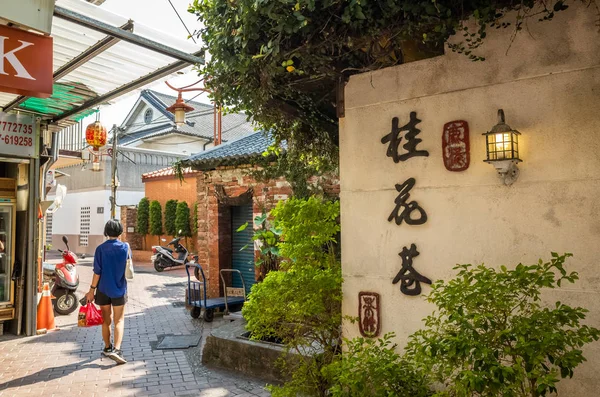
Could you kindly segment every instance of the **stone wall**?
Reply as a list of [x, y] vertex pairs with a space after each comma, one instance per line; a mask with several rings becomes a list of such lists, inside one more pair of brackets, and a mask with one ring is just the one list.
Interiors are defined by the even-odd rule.
[[[380, 293], [381, 333], [394, 332], [401, 349], [410, 334], [422, 327], [422, 318], [434, 310], [423, 297], [432, 290], [424, 283], [421, 296], [407, 296], [392, 281], [403, 267], [399, 252], [415, 243], [420, 254], [413, 261], [414, 270], [433, 280], [448, 279], [455, 275], [454, 264], [461, 263], [512, 266], [537, 262], [539, 257], [550, 258], [550, 251], [574, 253], [566, 270], [579, 272], [580, 279], [576, 284], [543, 293], [549, 303], [557, 301], [590, 309], [586, 323], [599, 327], [600, 323], [600, 244], [600, 139], [600, 35], [595, 24], [597, 13], [581, 4], [573, 3], [567, 11], [557, 13], [552, 22], [530, 21], [527, 30], [518, 34], [511, 46], [511, 29], [491, 30], [477, 54], [486, 58], [485, 62], [470, 62], [466, 56], [449, 52], [442, 56], [351, 77], [345, 92], [345, 118], [340, 120], [340, 153], [343, 290], [343, 315], [357, 316], [359, 291]], [[522, 133], [519, 140], [521, 158], [519, 178], [512, 186], [504, 186], [493, 166], [485, 163], [486, 153], [485, 133], [497, 123], [496, 113], [504, 108], [507, 123]], [[470, 167], [462, 172], [450, 172], [443, 166], [442, 133], [445, 124], [456, 120], [468, 121], [470, 132]], [[389, 147], [380, 140], [392, 131], [392, 119], [398, 117], [400, 127], [408, 122], [412, 111], [420, 119], [417, 150], [428, 150], [428, 157], [415, 157], [396, 163], [385, 154]], [[574, 379], [560, 381], [560, 395], [597, 397], [600, 384], [597, 370], [600, 366], [600, 343], [592, 343], [583, 349], [588, 361], [576, 369]], [[405, 204], [415, 202], [428, 213], [427, 223], [417, 225], [387, 221], [399, 195], [396, 186], [413, 177], [416, 181]], [[349, 323], [344, 326], [346, 338], [358, 335], [358, 326]], [[400, 153], [404, 153], [405, 134], [401, 133]]]
[[264, 183], [257, 182], [247, 174], [251, 166], [242, 166], [238, 167], [228, 166], [211, 171], [207, 171], [198, 176], [197, 184], [198, 202], [198, 249], [199, 263], [203, 266], [208, 284], [207, 293], [212, 297], [220, 296], [219, 269], [231, 268], [231, 238], [232, 234], [230, 213], [226, 204], [219, 203], [214, 186], [221, 185], [227, 197], [235, 198], [247, 192], [251, 188], [252, 192], [247, 201], [253, 203], [253, 217], [260, 215], [271, 210], [278, 201], [287, 199], [292, 193], [289, 183], [282, 178]]
[[121, 222], [124, 229], [122, 237], [122, 241], [127, 241], [130, 245], [132, 250], [141, 250], [142, 246], [143, 236], [136, 232], [137, 216], [137, 207], [121, 207]]

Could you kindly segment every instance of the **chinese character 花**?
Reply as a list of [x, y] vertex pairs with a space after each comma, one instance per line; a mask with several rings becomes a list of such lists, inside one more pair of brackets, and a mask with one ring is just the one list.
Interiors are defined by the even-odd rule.
[[[392, 158], [395, 163], [408, 160], [409, 158], [417, 156], [430, 156], [427, 150], [417, 150], [417, 145], [422, 142], [422, 139], [416, 137], [422, 131], [415, 126], [422, 121], [416, 117], [416, 112], [410, 112], [410, 121], [402, 127], [399, 127], [399, 120], [396, 116], [392, 120], [392, 125], [391, 132], [383, 137], [380, 142], [383, 144], [389, 143], [386, 154], [387, 156]], [[407, 152], [399, 155], [399, 149], [402, 139], [402, 132], [406, 132], [405, 137], [406, 142], [402, 147]]]
[[413, 258], [419, 255], [419, 253], [415, 244], [411, 244], [410, 250], [403, 246], [403, 250], [399, 254], [402, 260], [402, 267], [392, 282], [394, 284], [401, 282], [400, 291], [406, 295], [415, 296], [420, 294], [422, 289], [420, 283], [422, 282], [428, 284], [432, 284], [431, 280], [417, 272], [413, 267]]
[[[388, 218], [389, 223], [394, 220], [397, 225], [400, 225], [403, 221], [410, 225], [419, 225], [424, 224], [427, 220], [427, 215], [424, 209], [420, 207], [416, 201], [407, 202], [410, 197], [410, 191], [414, 186], [416, 182], [414, 178], [409, 178], [404, 183], [395, 185], [396, 189], [399, 193], [395, 200], [396, 205]], [[411, 216], [415, 211], [418, 212], [418, 217], [414, 218]]]

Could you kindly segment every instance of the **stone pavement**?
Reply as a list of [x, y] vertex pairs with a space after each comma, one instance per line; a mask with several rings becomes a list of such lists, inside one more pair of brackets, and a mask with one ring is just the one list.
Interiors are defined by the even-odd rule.
[[[193, 319], [182, 305], [187, 277], [183, 267], [158, 273], [149, 265], [136, 265], [135, 279], [129, 282], [125, 324], [125, 333], [122, 349], [129, 363], [117, 367], [113, 361], [99, 356], [102, 349], [101, 327], [77, 328], [77, 311], [68, 316], [57, 316], [56, 321], [60, 329], [41, 336], [29, 337], [18, 337], [7, 335], [0, 337], [0, 396], [153, 396], [182, 396], [225, 397], [270, 396], [269, 392], [264, 389], [264, 382], [246, 378], [237, 374], [205, 368], [201, 363], [201, 348], [211, 329], [224, 323], [217, 315], [213, 323], [204, 323], [202, 319]], [[185, 350], [156, 350], [156, 345], [163, 335], [202, 334], [201, 345]], [[79, 266], [80, 278], [79, 298], [88, 290], [92, 274], [91, 264], [87, 260]]]

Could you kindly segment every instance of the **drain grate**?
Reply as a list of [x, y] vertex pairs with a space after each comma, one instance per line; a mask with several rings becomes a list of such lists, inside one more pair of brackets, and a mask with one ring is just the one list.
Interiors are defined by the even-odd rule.
[[167, 283], [162, 286], [166, 287], [186, 287], [187, 285], [187, 283], [183, 282], [179, 282], [175, 283]]
[[190, 347], [196, 346], [199, 344], [201, 337], [198, 333], [194, 335], [166, 335], [160, 342], [155, 349], [186, 349]]

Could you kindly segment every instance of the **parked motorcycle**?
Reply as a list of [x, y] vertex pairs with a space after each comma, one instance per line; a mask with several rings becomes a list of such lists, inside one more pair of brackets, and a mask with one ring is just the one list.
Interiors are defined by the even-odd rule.
[[[180, 243], [181, 237], [176, 237], [165, 246], [152, 246], [153, 255], [151, 257], [154, 267], [157, 272], [162, 272], [165, 268], [183, 265], [190, 262], [189, 253], [187, 249]], [[170, 249], [169, 246], [173, 246], [174, 249]], [[166, 241], [164, 238], [162, 241]]]
[[75, 294], [79, 284], [79, 277], [76, 270], [77, 256], [69, 250], [68, 241], [67, 237], [63, 235], [62, 240], [66, 246], [66, 250], [57, 250], [62, 254], [63, 262], [56, 265], [54, 272], [54, 283], [51, 290], [52, 296], [56, 298], [52, 300], [55, 312], [62, 315], [67, 315], [73, 312], [77, 308], [78, 304]]

